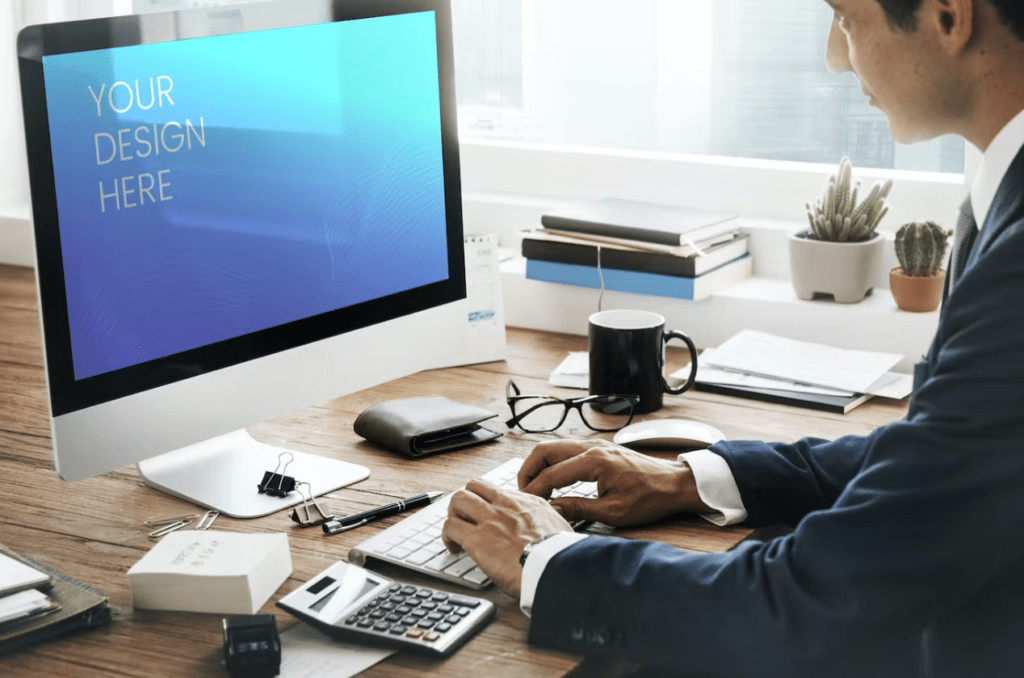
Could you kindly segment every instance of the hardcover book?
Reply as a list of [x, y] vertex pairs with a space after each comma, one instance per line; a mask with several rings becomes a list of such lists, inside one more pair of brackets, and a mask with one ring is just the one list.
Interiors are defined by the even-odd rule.
[[749, 235], [737, 234], [730, 239], [701, 248], [703, 255], [679, 256], [667, 252], [630, 249], [621, 246], [593, 243], [550, 236], [542, 232], [531, 232], [522, 240], [522, 253], [525, 258], [585, 266], [600, 266], [604, 269], [616, 269], [685, 277], [697, 277], [748, 253], [749, 245]]
[[541, 216], [541, 227], [679, 246], [713, 237], [736, 229], [735, 215], [696, 211], [682, 208], [624, 201], [607, 200], [591, 206]]
[[615, 269], [599, 269], [595, 266], [585, 266], [532, 259], [526, 259], [526, 278], [536, 280], [645, 295], [671, 297], [690, 300], [701, 300], [730, 285], [752, 276], [752, 257], [748, 254], [696, 277], [684, 277]]

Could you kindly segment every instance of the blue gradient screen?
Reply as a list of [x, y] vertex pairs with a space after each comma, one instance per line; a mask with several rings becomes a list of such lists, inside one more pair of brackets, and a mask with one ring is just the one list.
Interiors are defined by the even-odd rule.
[[448, 265], [435, 18], [432, 11], [42, 57], [75, 379], [81, 379], [448, 279]]

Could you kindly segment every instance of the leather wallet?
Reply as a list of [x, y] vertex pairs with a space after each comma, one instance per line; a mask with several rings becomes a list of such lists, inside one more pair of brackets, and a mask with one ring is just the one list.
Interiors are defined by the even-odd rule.
[[502, 433], [483, 428], [478, 423], [498, 416], [481, 408], [457, 402], [441, 396], [429, 396], [379, 402], [361, 413], [354, 422], [354, 432], [368, 440], [388, 449], [413, 457], [445, 452], [480, 444], [500, 437]]

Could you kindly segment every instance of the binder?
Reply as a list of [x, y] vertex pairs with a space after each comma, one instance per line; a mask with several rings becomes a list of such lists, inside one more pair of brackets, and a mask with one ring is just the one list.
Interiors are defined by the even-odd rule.
[[29, 645], [65, 635], [77, 630], [103, 625], [110, 621], [111, 611], [108, 605], [109, 599], [106, 595], [94, 588], [26, 556], [14, 552], [0, 544], [0, 553], [21, 561], [50, 575], [52, 587], [45, 591], [56, 607], [53, 611], [16, 620], [0, 625], [0, 656]]

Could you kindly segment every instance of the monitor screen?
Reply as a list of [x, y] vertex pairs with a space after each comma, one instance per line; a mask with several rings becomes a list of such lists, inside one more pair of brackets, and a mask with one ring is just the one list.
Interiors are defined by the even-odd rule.
[[447, 280], [447, 236], [434, 12], [415, 13], [54, 55], [42, 57], [74, 379], [81, 380]]
[[[28, 147], [45, 356], [58, 471], [65, 477], [83, 477], [186, 445], [276, 413], [439, 364], [395, 330], [429, 339], [450, 330], [451, 304], [466, 297], [465, 271], [449, 9], [447, 0], [292, 0], [203, 9], [33, 26], [19, 34], [19, 58]], [[108, 431], [123, 426], [131, 447]], [[449, 307], [442, 320], [425, 312]]]

